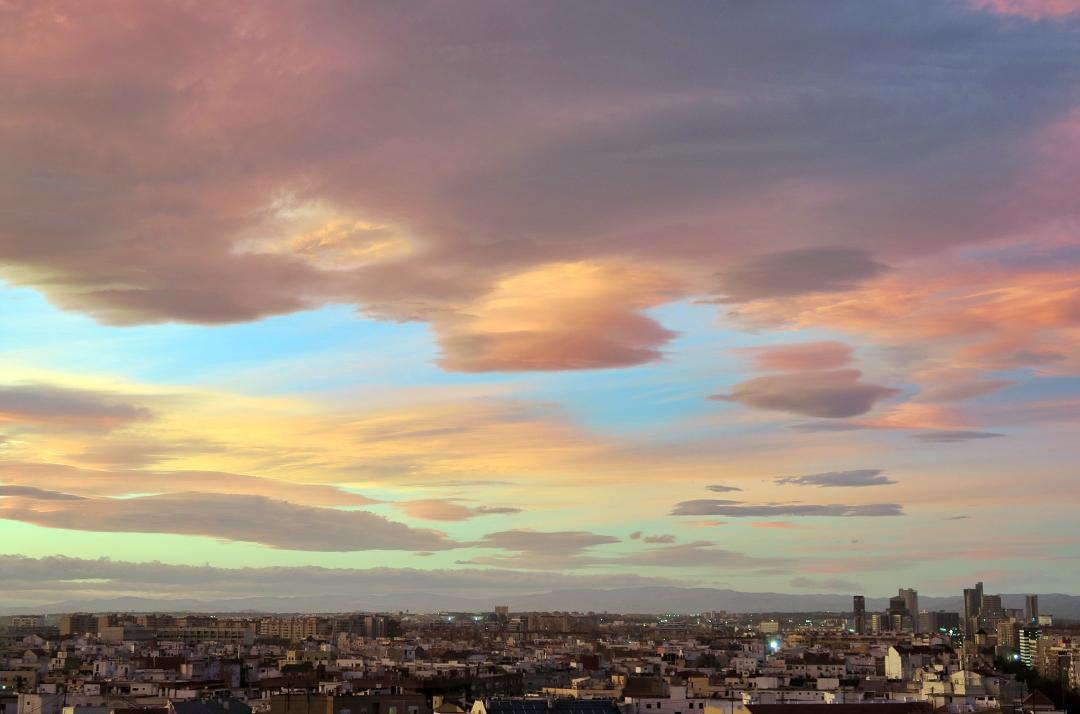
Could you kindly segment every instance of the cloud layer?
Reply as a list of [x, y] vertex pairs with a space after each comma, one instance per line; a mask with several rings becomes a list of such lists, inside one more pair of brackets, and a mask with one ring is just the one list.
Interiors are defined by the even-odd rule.
[[853, 347], [838, 341], [829, 340], [804, 343], [756, 348], [745, 348], [736, 351], [747, 353], [754, 359], [759, 369], [766, 371], [797, 371], [833, 369], [845, 366], [852, 361]]
[[903, 390], [861, 382], [860, 370], [847, 369], [843, 370], [803, 372], [758, 377], [735, 384], [730, 393], [710, 396], [710, 400], [735, 402], [754, 409], [788, 412], [805, 416], [828, 418], [843, 418], [861, 415], [871, 410], [878, 401], [899, 395]]
[[17, 555], [0, 555], [0, 587], [7, 595], [50, 602], [60, 597], [81, 594], [103, 596], [111, 594], [149, 593], [157, 596], [190, 597], [194, 591], [205, 597], [353, 595], [433, 592], [469, 596], [481, 591], [498, 594], [544, 592], [557, 588], [612, 588], [651, 585], [681, 584], [685, 581], [628, 574], [565, 575], [557, 573], [489, 569], [329, 568], [314, 566], [286, 566], [227, 568], [116, 560], [107, 558], [87, 559], [59, 556], [33, 558]]
[[852, 290], [862, 281], [876, 276], [887, 270], [887, 266], [874, 260], [869, 252], [855, 248], [821, 247], [778, 252], [761, 256], [720, 273], [720, 292], [725, 295], [724, 302], [741, 302], [764, 298], [783, 297], [815, 293], [834, 293]]
[[902, 505], [896, 504], [843, 505], [839, 504], [817, 505], [795, 503], [791, 504], [746, 504], [738, 501], [701, 499], [679, 502], [670, 513], [675, 516], [709, 516], [750, 517], [801, 516], [816, 517], [841, 517], [894, 516], [903, 515]]
[[28, 424], [40, 427], [65, 428], [76, 428], [107, 431], [135, 422], [148, 420], [152, 415], [149, 409], [131, 403], [131, 399], [96, 391], [65, 388], [41, 384], [0, 386], [0, 423], [17, 427]]
[[956, 430], [958, 431], [939, 431], [921, 432], [910, 434], [910, 438], [926, 443], [958, 443], [1003, 437], [1004, 434], [989, 432]]
[[[397, 10], [336, 4], [318, 11], [278, 2], [242, 2], [215, 9], [123, 1], [93, 12], [76, 2], [9, 3], [1, 39], [6, 72], [0, 91], [10, 99], [2, 149], [13, 176], [8, 200], [22, 209], [3, 218], [0, 263], [4, 279], [43, 291], [54, 304], [117, 325], [179, 321], [212, 324], [254, 320], [334, 302], [354, 303], [372, 317], [432, 322], [448, 371], [582, 370], [655, 361], [673, 334], [641, 311], [692, 291], [735, 302], [842, 293], [883, 277], [896, 257], [1007, 235], [1075, 212], [1076, 200], [1030, 183], [1033, 137], [1066, 112], [1078, 65], [1076, 35], [961, 5], [898, 5], [878, 13], [853, 1], [776, 12], [702, 5], [669, 12], [636, 2], [614, 16], [602, 8], [570, 7], [557, 12], [493, 3]], [[499, 314], [512, 304], [523, 310], [523, 324], [505, 325]]]
[[327, 485], [295, 483], [269, 478], [223, 472], [188, 471], [104, 470], [88, 469], [59, 464], [0, 461], [0, 480], [7, 488], [28, 487], [32, 484], [57, 490], [64, 490], [80, 496], [122, 496], [190, 490], [206, 494], [259, 495], [310, 506], [362, 506], [377, 503], [375, 499]]
[[373, 550], [444, 550], [457, 545], [434, 531], [414, 529], [365, 511], [348, 511], [299, 505], [255, 495], [217, 494], [185, 492], [153, 496], [67, 500], [23, 494], [24, 500], [14, 503], [6, 497], [0, 505], [0, 518], [21, 521], [44, 527], [101, 532], [160, 533], [207, 537], [257, 543], [278, 549], [329, 552]]
[[483, 506], [471, 507], [463, 505], [453, 499], [420, 499], [394, 504], [404, 513], [412, 518], [431, 521], [460, 521], [484, 515], [507, 515], [522, 512], [520, 508], [500, 506]]
[[860, 487], [893, 484], [897, 482], [881, 475], [882, 469], [860, 469], [836, 472], [829, 472], [799, 476], [780, 477], [774, 481], [778, 484], [785, 484], [828, 487]]
[[26, 486], [8, 485], [0, 485], [0, 497], [4, 497], [8, 496], [26, 498], [36, 500], [54, 500], [65, 501], [84, 500], [83, 497]]

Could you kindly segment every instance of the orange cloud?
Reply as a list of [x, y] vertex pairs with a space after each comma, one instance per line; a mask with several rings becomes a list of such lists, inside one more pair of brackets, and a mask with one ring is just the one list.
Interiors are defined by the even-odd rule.
[[678, 283], [660, 271], [592, 262], [547, 265], [507, 278], [479, 300], [451, 314], [436, 317], [434, 324], [443, 353], [441, 365], [449, 371], [477, 372], [498, 371], [542, 371], [623, 367], [660, 359], [660, 348], [675, 335], [641, 312], [674, 299], [679, 293]]
[[752, 522], [747, 524], [754, 528], [769, 529], [792, 530], [814, 530], [813, 526], [804, 525], [787, 522]]
[[911, 430], [943, 430], [967, 428], [978, 425], [971, 416], [955, 408], [932, 404], [921, 404], [909, 402], [897, 406], [880, 414], [877, 418], [868, 420], [863, 424], [880, 428]]
[[[899, 345], [918, 345], [924, 353], [935, 356], [937, 365], [946, 364], [957, 370], [966, 370], [966, 380], [978, 376], [980, 372], [1029, 367], [1043, 373], [1080, 374], [1080, 278], [1073, 269], [1051, 268], [1040, 270], [1010, 271], [988, 263], [955, 258], [933, 264], [921, 260], [884, 276], [853, 292], [840, 295], [816, 295], [756, 301], [729, 311], [728, 316], [741, 324], [794, 329], [825, 328], [860, 335], [871, 342]], [[962, 386], [952, 377], [927, 387], [924, 399], [948, 401], [988, 394], [1010, 385], [1002, 381], [966, 381]]]
[[738, 348], [735, 352], [749, 354], [755, 361], [758, 368], [767, 371], [795, 371], [832, 369], [845, 366], [852, 361], [853, 348], [841, 342], [829, 340], [822, 341], [754, 348]]

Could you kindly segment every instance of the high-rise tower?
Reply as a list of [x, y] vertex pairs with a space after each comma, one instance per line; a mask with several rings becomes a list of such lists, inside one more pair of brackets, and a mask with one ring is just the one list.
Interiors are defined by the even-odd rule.
[[905, 589], [901, 588], [898, 595], [903, 598], [905, 602], [906, 608], [910, 614], [913, 624], [913, 630], [918, 633], [920, 629], [918, 599], [918, 592], [914, 589]]
[[1025, 595], [1025, 619], [1028, 624], [1034, 623], [1036, 625], [1038, 624], [1039, 612], [1038, 595]]
[[964, 625], [963, 630], [968, 638], [973, 638], [975, 633], [978, 629], [974, 621], [978, 616], [982, 606], [983, 592], [983, 583], [979, 581], [974, 588], [968, 589], [964, 589]]
[[854, 629], [857, 634], [866, 634], [866, 628], [865, 597], [856, 595], [853, 599], [854, 623]]

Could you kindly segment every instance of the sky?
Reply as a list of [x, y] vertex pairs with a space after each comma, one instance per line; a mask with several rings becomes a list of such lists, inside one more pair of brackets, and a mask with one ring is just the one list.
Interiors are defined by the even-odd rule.
[[7, 0], [0, 16], [0, 601], [23, 604], [120, 595], [205, 598], [417, 591], [468, 594], [665, 585], [757, 591], [886, 595], [903, 586], [948, 596], [981, 579], [989, 592], [1080, 592], [1080, 481], [1080, 14], [1080, 0], [715, 2], [230, 2]]

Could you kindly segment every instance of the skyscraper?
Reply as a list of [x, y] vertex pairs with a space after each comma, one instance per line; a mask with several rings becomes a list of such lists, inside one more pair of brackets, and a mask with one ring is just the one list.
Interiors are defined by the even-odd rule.
[[857, 634], [866, 634], [865, 596], [854, 596], [853, 600], [854, 622], [854, 629]]
[[900, 632], [905, 630], [910, 626], [911, 616], [907, 608], [905, 599], [899, 595], [890, 599], [889, 608], [886, 614], [889, 625], [889, 629], [894, 632]]
[[913, 630], [918, 633], [921, 629], [919, 619], [918, 594], [915, 589], [905, 589], [901, 588], [898, 595], [903, 598], [905, 602], [906, 608], [912, 619], [913, 623]]
[[982, 601], [979, 613], [980, 618], [992, 623], [1005, 618], [1005, 611], [1003, 607], [1000, 595], [984, 595]]
[[1038, 624], [1039, 611], [1038, 600], [1038, 595], [1026, 595], [1025, 600], [1025, 619], [1026, 623], [1033, 623]]
[[921, 631], [929, 633], [942, 633], [957, 634], [960, 630], [960, 614], [954, 612], [936, 611], [938, 612], [931, 611], [927, 612], [920, 612], [919, 617]]
[[979, 629], [975, 620], [978, 616], [982, 606], [983, 592], [983, 583], [979, 581], [974, 588], [968, 589], [964, 589], [963, 593], [964, 597], [964, 631], [967, 637], [973, 638], [975, 632]]

